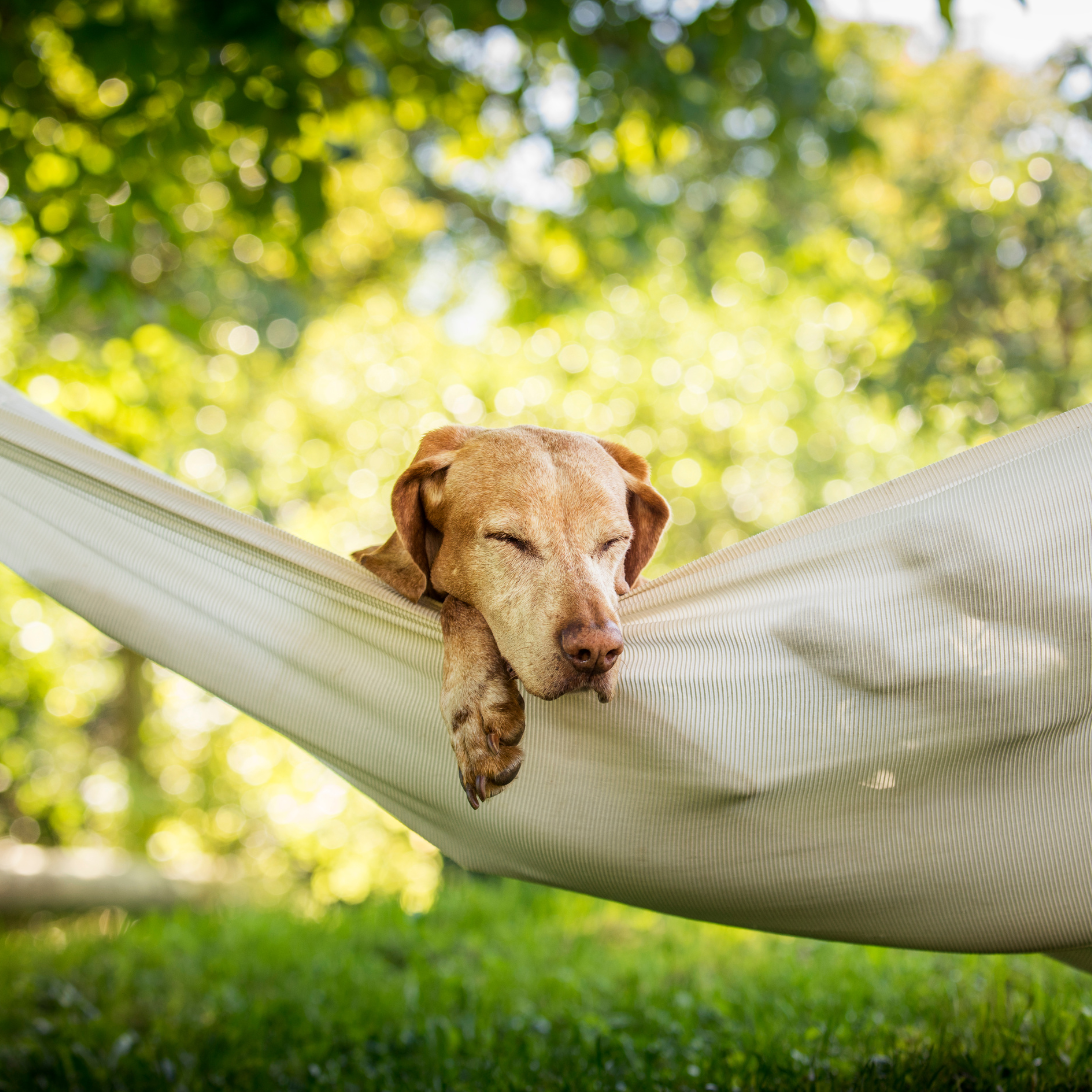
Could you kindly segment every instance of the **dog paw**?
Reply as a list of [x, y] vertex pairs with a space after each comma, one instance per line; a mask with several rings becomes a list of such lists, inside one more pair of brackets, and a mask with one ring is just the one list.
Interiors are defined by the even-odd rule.
[[443, 711], [451, 732], [451, 742], [459, 766], [459, 781], [472, 807], [477, 809], [481, 802], [499, 793], [516, 778], [523, 760], [523, 751], [518, 745], [523, 735], [525, 724], [522, 698], [513, 680], [493, 677], [473, 695], [452, 695], [456, 700]]
[[444, 641], [443, 685], [441, 695], [441, 711], [451, 733], [451, 743], [457, 759], [461, 785], [472, 807], [477, 809], [481, 802], [501, 792], [518, 774], [523, 756], [519, 744], [525, 728], [524, 704], [514, 672], [501, 655], [484, 617], [473, 607], [450, 596], [444, 601], [441, 618]]

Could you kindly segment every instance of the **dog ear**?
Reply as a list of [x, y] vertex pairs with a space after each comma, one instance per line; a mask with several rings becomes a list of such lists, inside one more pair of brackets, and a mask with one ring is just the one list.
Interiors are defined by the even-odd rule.
[[621, 444], [600, 439], [599, 442], [620, 467], [627, 487], [627, 505], [629, 518], [634, 534], [624, 561], [625, 580], [632, 588], [654, 553], [671, 514], [669, 503], [651, 485], [649, 464], [641, 457]]
[[352, 557], [374, 574], [413, 601], [417, 601], [430, 587], [430, 564], [427, 546], [428, 532], [440, 532], [429, 521], [426, 508], [435, 509], [442, 498], [444, 478], [459, 449], [481, 429], [475, 427], [450, 425], [427, 433], [423, 438], [412, 463], [398, 478], [392, 491], [391, 504], [396, 530], [384, 545], [355, 552]]
[[424, 594], [427, 584], [425, 576], [407, 552], [396, 531], [382, 545], [370, 546], [352, 553], [351, 557], [388, 585], [415, 602]]

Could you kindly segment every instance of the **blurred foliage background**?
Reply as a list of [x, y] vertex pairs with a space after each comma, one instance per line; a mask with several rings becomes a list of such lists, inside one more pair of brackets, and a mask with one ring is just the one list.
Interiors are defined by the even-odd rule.
[[[648, 458], [675, 517], [650, 575], [1087, 400], [1092, 394], [1092, 137], [1089, 58], [1075, 50], [1033, 77], [1017, 77], [966, 54], [913, 64], [899, 31], [817, 25], [805, 0], [639, 0], [359, 5], [347, 1], [213, 4], [203, 0], [62, 0], [56, 6], [12, 0], [0, 26], [0, 276], [3, 286], [0, 375], [41, 405], [224, 502], [343, 554], [389, 535], [388, 490], [424, 432], [449, 420], [497, 426], [527, 422], [617, 438]], [[120, 647], [6, 572], [0, 576], [0, 836], [24, 843], [120, 846], [147, 855], [178, 877], [229, 881], [310, 908], [395, 891], [409, 911], [428, 908], [441, 867], [435, 850], [282, 739], [175, 675]]]

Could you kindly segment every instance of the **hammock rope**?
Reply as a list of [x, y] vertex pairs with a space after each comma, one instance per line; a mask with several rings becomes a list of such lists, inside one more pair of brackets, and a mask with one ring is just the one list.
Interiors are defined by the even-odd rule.
[[1043, 951], [1092, 970], [1092, 523], [1092, 407], [1073, 410], [810, 514], [669, 573], [621, 603], [626, 649], [615, 702], [603, 707], [590, 693], [527, 703], [526, 760], [517, 783], [476, 813], [467, 808], [439, 712], [441, 638], [437, 612], [405, 600], [357, 565], [198, 494], [34, 406], [0, 383], [0, 561], [116, 640], [169, 667], [298, 743], [466, 868], [545, 883], [691, 918], [826, 939], [956, 951]]

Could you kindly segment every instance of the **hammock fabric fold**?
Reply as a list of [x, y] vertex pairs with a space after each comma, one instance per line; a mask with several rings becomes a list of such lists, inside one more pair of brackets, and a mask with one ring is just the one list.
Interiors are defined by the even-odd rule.
[[942, 950], [1042, 951], [1092, 970], [1092, 895], [1092, 408], [1076, 409], [833, 505], [669, 573], [622, 602], [626, 649], [616, 699], [604, 707], [589, 693], [527, 703], [526, 760], [517, 782], [475, 814], [466, 804], [438, 708], [442, 648], [437, 611], [408, 602], [354, 564], [196, 493], [46, 413], [0, 383], [0, 561], [110, 636], [188, 678], [294, 740], [468, 869], [537, 881], [692, 918], [819, 938]]

